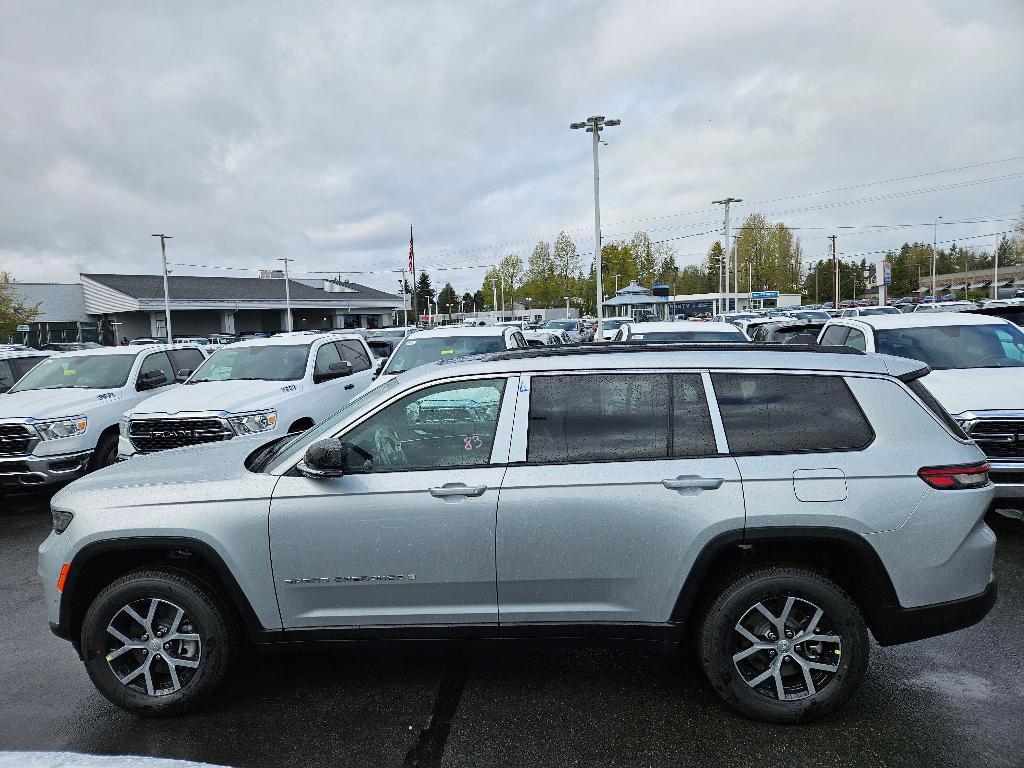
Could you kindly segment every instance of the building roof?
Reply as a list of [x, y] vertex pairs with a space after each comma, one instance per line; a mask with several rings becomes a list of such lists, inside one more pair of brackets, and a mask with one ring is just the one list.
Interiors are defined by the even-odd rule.
[[[170, 275], [168, 279], [168, 292], [171, 297], [198, 300], [208, 299], [213, 300], [227, 299], [250, 300], [284, 300], [284, 280], [246, 277], [222, 277]], [[163, 299], [162, 275], [138, 275], [90, 273], [82, 276], [136, 299]], [[398, 296], [354, 283], [345, 284], [346, 288], [355, 289], [337, 293], [328, 292], [295, 280], [289, 280], [289, 292], [292, 299], [299, 301], [312, 301], [323, 300], [344, 303], [346, 299], [379, 299], [389, 301], [401, 301]]]

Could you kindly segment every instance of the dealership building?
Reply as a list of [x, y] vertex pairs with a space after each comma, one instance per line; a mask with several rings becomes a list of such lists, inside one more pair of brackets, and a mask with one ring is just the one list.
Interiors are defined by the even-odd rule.
[[[214, 333], [242, 334], [248, 332], [275, 333], [286, 329], [289, 305], [294, 330], [317, 329], [372, 328], [391, 326], [404, 306], [400, 296], [343, 280], [289, 280], [287, 300], [284, 279], [274, 273], [272, 277], [217, 277], [174, 275], [168, 277], [168, 303], [171, 315], [171, 329], [174, 336], [204, 336]], [[119, 338], [162, 337], [166, 335], [164, 290], [162, 275], [141, 275], [82, 273], [78, 284], [18, 283], [14, 287], [26, 305], [39, 305], [42, 314], [12, 340], [39, 346], [56, 341], [98, 341], [108, 344]]]

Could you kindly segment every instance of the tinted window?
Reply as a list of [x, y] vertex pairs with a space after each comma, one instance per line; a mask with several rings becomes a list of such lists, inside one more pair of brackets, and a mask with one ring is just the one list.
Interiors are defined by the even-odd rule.
[[866, 343], [864, 334], [859, 330], [851, 328], [845, 341], [845, 345], [861, 351], [866, 351]]
[[331, 364], [341, 362], [341, 357], [335, 343], [325, 343], [317, 350], [314, 366], [314, 376], [325, 374], [329, 373], [329, 368]]
[[340, 439], [351, 447], [348, 458], [349, 471], [358, 473], [475, 466], [489, 464], [505, 379], [490, 379], [477, 381], [448, 383], [409, 395], [390, 405], [355, 428]]
[[698, 374], [678, 374], [672, 376], [672, 394], [671, 411], [672, 425], [670, 455], [674, 457], [698, 457], [718, 454], [702, 379]]
[[737, 454], [778, 454], [863, 449], [873, 440], [873, 431], [844, 380], [837, 376], [761, 374], [713, 374], [713, 381], [731, 453]]
[[188, 383], [193, 384], [205, 381], [241, 380], [272, 380], [276, 381], [299, 380], [304, 377], [310, 345], [284, 345], [269, 344], [254, 346], [227, 346], [217, 351], [200, 366]]
[[372, 365], [364, 347], [359, 341], [353, 340], [343, 340], [338, 342], [339, 348], [345, 361], [351, 362], [353, 373], [355, 373], [369, 369]]
[[175, 372], [166, 353], [160, 352], [154, 354], [148, 355], [144, 360], [140, 368], [139, 377], [149, 372], [158, 371], [164, 374], [166, 384], [175, 382]]
[[13, 386], [17, 378], [8, 361], [4, 360], [0, 360], [0, 393], [5, 392]]
[[532, 379], [530, 405], [527, 462], [543, 464], [600, 461], [624, 461], [667, 457], [668, 453], [669, 380], [667, 375], [612, 375], [538, 376]]
[[203, 354], [199, 350], [191, 349], [185, 349], [183, 350], [174, 350], [168, 352], [172, 365], [176, 373], [182, 370], [189, 370], [194, 371], [201, 365], [204, 360]]
[[820, 343], [827, 346], [842, 346], [849, 332], [849, 327], [840, 325], [833, 325], [826, 328]]

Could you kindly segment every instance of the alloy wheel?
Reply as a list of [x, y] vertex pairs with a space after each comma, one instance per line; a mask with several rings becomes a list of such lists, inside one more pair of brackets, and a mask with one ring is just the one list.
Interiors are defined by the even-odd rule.
[[791, 595], [758, 602], [747, 610], [736, 624], [733, 636], [733, 663], [746, 684], [764, 696], [782, 701], [805, 699], [819, 693], [833, 681], [839, 671], [842, 658], [842, 639], [823, 610], [810, 601]]
[[107, 642], [106, 660], [112, 672], [123, 685], [150, 696], [162, 696], [177, 692], [195, 677], [201, 662], [202, 641], [192, 622], [181, 607], [161, 598], [142, 598], [122, 607], [113, 617], [106, 628]]

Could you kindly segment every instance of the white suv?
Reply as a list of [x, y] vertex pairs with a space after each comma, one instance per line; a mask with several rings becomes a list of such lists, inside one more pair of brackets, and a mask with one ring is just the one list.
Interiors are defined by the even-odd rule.
[[52, 355], [52, 352], [38, 350], [30, 348], [0, 348], [0, 394], [6, 393], [27, 373], [41, 361]]
[[87, 471], [112, 464], [117, 456], [119, 418], [124, 411], [166, 389], [173, 389], [180, 372], [195, 369], [206, 357], [198, 346], [148, 345], [98, 348], [54, 355], [34, 367], [0, 400], [0, 485], [38, 486], [70, 480]]
[[941, 405], [985, 452], [991, 464], [991, 477], [996, 486], [996, 500], [1001, 507], [1024, 507], [1024, 334], [1019, 327], [1001, 318], [960, 312], [914, 313], [909, 314], [835, 319], [825, 325], [818, 339], [819, 345], [842, 345], [868, 352], [874, 352], [921, 360], [933, 370], [923, 381]]
[[281, 434], [305, 430], [341, 408], [371, 383], [373, 354], [360, 334], [330, 334], [285, 334], [271, 338], [254, 339], [220, 348], [188, 378], [183, 387], [148, 401], [126, 413], [122, 421], [118, 452], [121, 459], [132, 455], [231, 439], [237, 436], [257, 434]]

